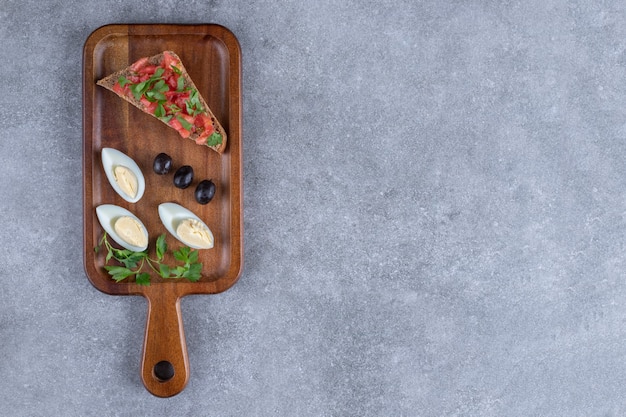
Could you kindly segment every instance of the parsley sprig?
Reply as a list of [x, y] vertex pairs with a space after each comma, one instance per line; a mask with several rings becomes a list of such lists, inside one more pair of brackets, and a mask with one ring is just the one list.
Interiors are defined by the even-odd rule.
[[[136, 252], [125, 249], [117, 249], [110, 244], [106, 231], [94, 251], [98, 252], [103, 246], [107, 251], [104, 268], [114, 281], [119, 282], [133, 276], [137, 285], [150, 285], [150, 273], [143, 270], [146, 266], [161, 277], [167, 279], [179, 279], [183, 278], [193, 282], [197, 281], [201, 278], [202, 264], [198, 260], [198, 252], [185, 246], [171, 253], [180, 264], [172, 266], [162, 263], [168, 250], [164, 233], [158, 237], [156, 243], [156, 260], [150, 258], [147, 251]], [[107, 265], [113, 259], [122, 265]]]

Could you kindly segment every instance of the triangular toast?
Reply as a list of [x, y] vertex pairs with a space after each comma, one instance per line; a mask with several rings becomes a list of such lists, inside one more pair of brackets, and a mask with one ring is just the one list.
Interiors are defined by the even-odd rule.
[[157, 118], [170, 127], [178, 131], [181, 137], [191, 139], [200, 145], [205, 145], [221, 154], [224, 150], [227, 142], [227, 134], [199, 92], [182, 63], [181, 59], [173, 51], [165, 51], [159, 54], [149, 57], [141, 58], [126, 68], [111, 74], [96, 83], [111, 91], [146, 113]]

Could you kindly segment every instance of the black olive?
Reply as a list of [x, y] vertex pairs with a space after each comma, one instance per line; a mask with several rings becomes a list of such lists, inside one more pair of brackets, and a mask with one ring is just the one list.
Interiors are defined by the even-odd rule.
[[154, 172], [160, 175], [165, 175], [170, 171], [172, 164], [172, 160], [170, 156], [164, 153], [159, 153], [156, 157], [153, 164], [153, 168]]
[[191, 166], [186, 165], [179, 168], [174, 175], [173, 181], [174, 185], [178, 188], [184, 189], [188, 187], [192, 183], [194, 174], [193, 169]]
[[210, 180], [202, 180], [197, 186], [195, 192], [195, 198], [199, 204], [206, 204], [211, 201], [215, 194], [216, 188], [215, 184]]

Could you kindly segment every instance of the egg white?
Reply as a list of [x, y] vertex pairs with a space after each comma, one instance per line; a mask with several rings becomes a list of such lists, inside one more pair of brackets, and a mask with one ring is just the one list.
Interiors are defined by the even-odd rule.
[[[199, 217], [189, 210], [179, 204], [168, 202], [170, 203], [163, 203], [159, 205], [158, 210], [159, 216], [163, 224], [170, 234], [171, 234], [182, 243], [194, 249], [208, 249], [213, 247], [214, 239], [213, 235], [210, 229]], [[183, 221], [189, 219], [193, 219], [203, 224], [207, 229], [211, 239], [211, 245], [209, 248], [192, 245], [186, 242], [179, 237], [176, 231], [179, 224]]]
[[[125, 200], [131, 203], [135, 203], [141, 199], [145, 191], [145, 180], [142, 172], [140, 168], [134, 160], [125, 154], [118, 150], [113, 148], [102, 148], [101, 153], [102, 165], [108, 180], [114, 190]], [[120, 188], [115, 179], [114, 170], [116, 166], [123, 166], [127, 168], [136, 176], [138, 183], [137, 195], [133, 198], [127, 194]]]
[[140, 252], [147, 249], [147, 244], [141, 247], [132, 245], [124, 241], [116, 232], [114, 228], [115, 223], [120, 217], [127, 216], [136, 220], [141, 226], [147, 242], [148, 240], [148, 232], [143, 222], [132, 213], [126, 209], [116, 205], [107, 204], [96, 207], [96, 211], [97, 217], [101, 225], [108, 235], [117, 243], [126, 249], [136, 252]]

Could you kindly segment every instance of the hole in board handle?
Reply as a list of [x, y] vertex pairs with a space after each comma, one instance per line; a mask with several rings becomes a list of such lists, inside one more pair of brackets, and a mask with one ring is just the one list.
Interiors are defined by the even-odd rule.
[[169, 380], [174, 377], [175, 371], [173, 365], [168, 361], [160, 361], [155, 365], [153, 369], [153, 373], [156, 379], [160, 382], [165, 382]]

